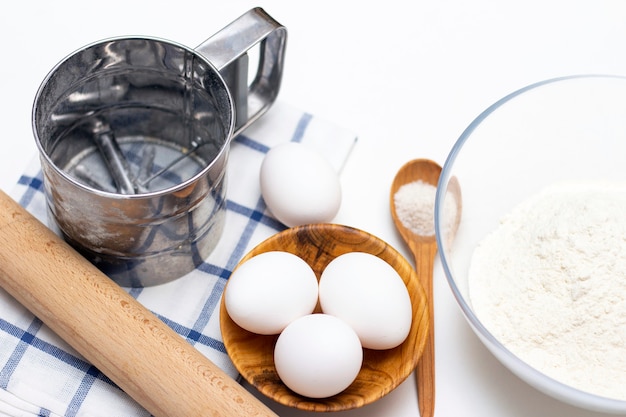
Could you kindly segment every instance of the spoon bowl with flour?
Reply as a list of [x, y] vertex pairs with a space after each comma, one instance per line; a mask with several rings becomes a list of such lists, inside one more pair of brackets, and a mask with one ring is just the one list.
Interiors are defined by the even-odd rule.
[[[396, 175], [391, 186], [390, 201], [391, 215], [398, 231], [414, 256], [417, 274], [429, 300], [430, 333], [424, 351], [416, 369], [419, 408], [421, 417], [432, 417], [434, 413], [435, 395], [435, 378], [433, 284], [432, 280], [434, 263], [437, 250], [434, 215], [437, 186], [442, 167], [430, 159], [414, 159], [402, 166]], [[445, 228], [446, 240], [451, 240], [460, 222], [461, 208], [461, 194], [457, 182], [456, 186], [447, 188], [451, 191], [444, 200], [444, 210], [449, 210], [452, 215], [445, 217], [454, 220]]]

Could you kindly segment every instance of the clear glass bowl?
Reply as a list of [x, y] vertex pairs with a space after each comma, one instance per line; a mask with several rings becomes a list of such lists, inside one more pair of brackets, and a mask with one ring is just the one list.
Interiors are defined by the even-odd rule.
[[[511, 211], [513, 207], [550, 184], [562, 180], [626, 180], [626, 77], [582, 75], [547, 80], [521, 89], [503, 98], [481, 113], [464, 131], [452, 149], [443, 167], [438, 189], [435, 219], [437, 236], [443, 268], [452, 291], [470, 326], [484, 344], [501, 363], [526, 382], [545, 393], [570, 404], [586, 409], [608, 413], [626, 413], [626, 401], [610, 399], [579, 390], [552, 379], [523, 361], [509, 350], [488, 331], [475, 314], [468, 296], [468, 271], [474, 248], [490, 232], [495, 229], [501, 217]], [[456, 179], [460, 185], [463, 202], [462, 218], [456, 237], [450, 245], [441, 231], [449, 221], [443, 208], [443, 198]]]

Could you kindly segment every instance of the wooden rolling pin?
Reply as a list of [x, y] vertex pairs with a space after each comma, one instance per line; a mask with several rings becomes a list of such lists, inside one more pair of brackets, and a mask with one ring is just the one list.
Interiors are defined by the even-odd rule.
[[273, 412], [101, 272], [6, 194], [0, 190], [0, 285], [149, 412], [158, 417], [253, 416], [277, 416]]

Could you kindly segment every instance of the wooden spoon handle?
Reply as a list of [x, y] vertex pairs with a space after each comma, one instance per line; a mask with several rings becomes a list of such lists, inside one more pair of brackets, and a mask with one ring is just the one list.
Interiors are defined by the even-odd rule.
[[275, 414], [144, 307], [3, 192], [0, 190], [0, 285], [135, 400], [155, 416], [277, 416]]
[[418, 395], [418, 402], [420, 413], [420, 417], [431, 417], [434, 415], [435, 401], [435, 340], [433, 286], [433, 274], [434, 262], [437, 251], [437, 246], [435, 242], [430, 243], [416, 243], [410, 246], [415, 258], [417, 274], [424, 289], [428, 300], [429, 316], [429, 334], [427, 338], [424, 350], [416, 368], [416, 380]]

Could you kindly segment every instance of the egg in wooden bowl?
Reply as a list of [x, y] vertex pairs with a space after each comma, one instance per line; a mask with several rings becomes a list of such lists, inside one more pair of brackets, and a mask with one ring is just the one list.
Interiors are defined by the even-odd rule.
[[[249, 260], [258, 255], [279, 251], [296, 255], [310, 266], [319, 281], [330, 262], [344, 255], [356, 252], [373, 256], [390, 266], [405, 285], [410, 301], [410, 324], [403, 342], [392, 348], [386, 349], [362, 348], [362, 361], [356, 376], [348, 386], [340, 392], [330, 396], [314, 397], [299, 394], [287, 386], [280, 377], [275, 364], [275, 348], [280, 334], [265, 335], [246, 330], [230, 317], [225, 301], [229, 286], [228, 282], [220, 306], [220, 325], [224, 345], [234, 365], [243, 378], [265, 396], [283, 405], [307, 411], [322, 412], [333, 412], [354, 409], [376, 401], [390, 392], [406, 379], [415, 368], [424, 348], [428, 331], [428, 301], [413, 267], [399, 252], [382, 240], [362, 230], [342, 225], [321, 223], [294, 227], [274, 235], [258, 245], [242, 258], [233, 273]], [[311, 314], [325, 314], [318, 303]]]

